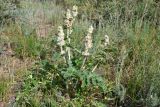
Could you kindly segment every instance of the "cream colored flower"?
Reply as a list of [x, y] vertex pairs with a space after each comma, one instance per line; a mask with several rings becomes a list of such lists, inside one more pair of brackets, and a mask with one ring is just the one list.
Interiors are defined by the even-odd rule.
[[78, 8], [75, 4], [72, 9], [72, 13], [73, 17], [76, 17], [78, 14]]
[[90, 47], [91, 49], [93, 45], [92, 43], [92, 39], [93, 27], [91, 26], [88, 31], [88, 33], [86, 37], [85, 38], [85, 49], [83, 53], [81, 54], [85, 56], [86, 56], [90, 55], [89, 51]]
[[72, 28], [69, 32], [69, 34], [72, 34], [73, 30]]
[[65, 45], [64, 36], [64, 34], [62, 26], [59, 26], [58, 29], [58, 33], [57, 42], [59, 43], [56, 43], [60, 46], [61, 46]]
[[93, 26], [91, 25], [88, 30], [88, 33], [93, 33]]
[[71, 14], [71, 13], [70, 9], [67, 9], [66, 16], [67, 19], [69, 19], [73, 18]]
[[81, 53], [83, 54], [81, 55], [87, 56], [91, 55], [90, 54], [88, 50], [89, 49], [85, 49], [85, 51]]
[[62, 49], [60, 54], [62, 55], [65, 54], [65, 51]]
[[71, 12], [68, 8], [66, 14], [66, 16], [64, 22], [64, 23], [67, 28], [71, 28], [73, 24], [73, 18], [71, 14]]
[[107, 35], [105, 35], [105, 41], [104, 45], [106, 46], [109, 45], [109, 36]]
[[92, 48], [92, 39], [91, 34], [88, 34], [85, 38], [85, 47], [89, 49]]

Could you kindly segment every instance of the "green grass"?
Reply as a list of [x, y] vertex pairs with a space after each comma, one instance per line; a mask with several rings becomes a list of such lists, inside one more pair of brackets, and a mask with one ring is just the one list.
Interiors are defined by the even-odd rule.
[[3, 81], [0, 82], [0, 98], [2, 102], [4, 97], [8, 86], [8, 82], [3, 80]]

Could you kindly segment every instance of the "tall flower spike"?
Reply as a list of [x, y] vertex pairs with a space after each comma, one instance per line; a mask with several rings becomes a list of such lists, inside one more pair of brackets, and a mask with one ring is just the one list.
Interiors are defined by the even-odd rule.
[[63, 49], [63, 47], [65, 44], [64, 38], [64, 34], [62, 26], [59, 26], [58, 28], [58, 32], [57, 43], [60, 47], [61, 52], [62, 56], [65, 52]]
[[86, 37], [85, 38], [85, 50], [82, 54], [85, 56], [89, 56], [90, 55], [89, 50], [91, 47], [92, 49], [92, 36], [91, 38], [93, 31], [93, 27], [91, 26], [88, 31], [88, 33]]
[[57, 42], [59, 43], [56, 43], [60, 46], [64, 46], [65, 44], [64, 38], [64, 34], [62, 26], [59, 26], [58, 29], [58, 35]]
[[105, 41], [104, 45], [106, 46], [109, 45], [109, 36], [107, 35], [105, 35]]
[[78, 8], [75, 4], [72, 9], [72, 13], [73, 17], [76, 17], [78, 14]]

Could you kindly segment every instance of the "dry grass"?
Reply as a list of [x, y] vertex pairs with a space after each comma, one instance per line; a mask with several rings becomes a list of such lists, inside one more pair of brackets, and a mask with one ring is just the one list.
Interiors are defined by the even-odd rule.
[[[21, 82], [24, 75], [27, 74], [27, 69], [32, 66], [33, 62], [34, 63], [31, 59], [27, 59], [29, 58], [23, 60], [19, 59], [14, 56], [7, 55], [4, 53], [0, 55], [0, 65], [1, 63], [0, 70], [0, 87], [1, 89], [0, 96], [1, 100], [0, 98], [1, 104], [3, 103], [2, 102], [7, 104], [7, 103], [11, 101], [9, 100], [14, 100], [16, 92], [20, 87], [19, 87]], [[4, 107], [2, 105], [0, 107]]]

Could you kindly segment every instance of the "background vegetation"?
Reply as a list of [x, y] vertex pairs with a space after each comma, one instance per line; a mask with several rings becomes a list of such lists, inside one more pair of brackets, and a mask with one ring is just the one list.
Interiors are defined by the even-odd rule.
[[[22, 107], [55, 107], [59, 106], [70, 107], [79, 107], [83, 106], [104, 107], [108, 106], [111, 107], [156, 107], [160, 106], [160, 41], [160, 2], [156, 0], [78, 0], [22, 0], [22, 1], [0, 0], [0, 22], [1, 26], [0, 33], [0, 58], [2, 57], [0, 64], [0, 105]], [[57, 32], [57, 27], [63, 25], [63, 21], [65, 17], [66, 8], [72, 9], [73, 4], [78, 6], [78, 15], [73, 25], [73, 32], [71, 35], [71, 44], [69, 44], [72, 50], [72, 67], [65, 63], [56, 42]], [[82, 71], [81, 67], [84, 57], [79, 52], [84, 51], [84, 38], [87, 34], [87, 29], [92, 24], [94, 28], [93, 36], [93, 47], [90, 51], [92, 54], [85, 63], [86, 69]], [[102, 47], [101, 43], [107, 33], [110, 39], [110, 44], [106, 47]], [[93, 68], [98, 63], [100, 63], [94, 72], [91, 72]], [[15, 60], [19, 62], [18, 65], [11, 63], [16, 61]], [[11, 66], [6, 62], [10, 62]]]

